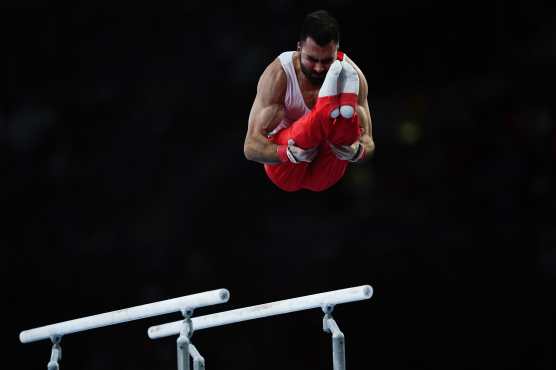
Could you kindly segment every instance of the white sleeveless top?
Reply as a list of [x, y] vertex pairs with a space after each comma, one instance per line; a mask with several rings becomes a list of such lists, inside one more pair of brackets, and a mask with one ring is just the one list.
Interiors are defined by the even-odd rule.
[[267, 135], [272, 136], [284, 128], [289, 127], [291, 123], [297, 120], [304, 115], [311, 111], [310, 110], [305, 103], [297, 78], [293, 62], [293, 57], [294, 51], [288, 51], [280, 54], [278, 57], [287, 78], [287, 86], [284, 100], [285, 114], [283, 119], [276, 127], [273, 131]]

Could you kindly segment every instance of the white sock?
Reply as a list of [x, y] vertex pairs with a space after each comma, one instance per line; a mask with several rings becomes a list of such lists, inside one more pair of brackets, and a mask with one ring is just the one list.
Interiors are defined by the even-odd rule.
[[[351, 64], [344, 60], [340, 63], [342, 64], [342, 69], [341, 74], [339, 80], [339, 94], [346, 93], [358, 95], [359, 91], [359, 78], [357, 72]], [[350, 105], [341, 105], [339, 110], [339, 114], [343, 117], [348, 119], [352, 117], [354, 113], [354, 108]]]
[[339, 93], [352, 93], [358, 96], [359, 90], [359, 78], [357, 72], [351, 64], [344, 60], [340, 62], [342, 66], [341, 73], [339, 79]]
[[344, 105], [340, 107], [339, 114], [343, 115], [341, 116], [348, 119], [349, 119], [353, 117], [354, 111], [353, 107], [348, 105]]
[[338, 92], [338, 78], [342, 70], [342, 66], [340, 61], [336, 60], [336, 61], [332, 63], [327, 73], [324, 81], [319, 92], [318, 97], [335, 96]]

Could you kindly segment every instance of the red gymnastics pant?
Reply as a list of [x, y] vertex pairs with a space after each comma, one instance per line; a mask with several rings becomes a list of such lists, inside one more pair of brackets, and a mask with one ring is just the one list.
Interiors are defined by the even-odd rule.
[[335, 119], [330, 118], [330, 112], [337, 107], [337, 96], [319, 98], [314, 109], [287, 127], [268, 139], [274, 143], [280, 145], [287, 145], [288, 139], [294, 139], [295, 145], [304, 149], [318, 147], [318, 153], [311, 163], [302, 162], [298, 164], [287, 162], [279, 164], [264, 164], [265, 170], [267, 175], [273, 183], [283, 190], [288, 191], [296, 191], [302, 189], [307, 189], [313, 191], [324, 191], [339, 181], [345, 173], [348, 162], [337, 158], [331, 150], [328, 141], [336, 146], [354, 144], [360, 137], [361, 131], [357, 114], [348, 120], [340, 115]]

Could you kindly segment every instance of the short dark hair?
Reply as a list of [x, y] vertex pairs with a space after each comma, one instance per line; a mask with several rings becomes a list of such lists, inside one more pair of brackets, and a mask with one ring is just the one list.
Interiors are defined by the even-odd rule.
[[307, 14], [301, 27], [300, 36], [300, 41], [305, 41], [307, 37], [311, 37], [319, 46], [324, 46], [334, 40], [339, 45], [340, 37], [339, 24], [333, 16], [325, 10], [318, 10]]

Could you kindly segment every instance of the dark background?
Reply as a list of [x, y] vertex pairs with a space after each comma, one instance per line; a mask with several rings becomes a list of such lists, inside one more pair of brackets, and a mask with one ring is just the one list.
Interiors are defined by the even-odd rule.
[[[21, 369], [44, 369], [50, 356], [49, 342], [19, 344], [19, 331], [56, 322], [223, 287], [231, 291], [229, 303], [197, 310], [197, 315], [365, 284], [374, 286], [372, 300], [337, 306], [335, 316], [346, 337], [347, 363], [349, 369], [554, 369], [556, 245], [554, 163], [556, 156], [556, 137], [553, 89], [556, 57], [556, 15], [546, 1], [464, 3], [421, 1], [351, 2], [343, 1], [298, 2], [283, 0], [252, 3], [176, 2], [119, 3], [104, 1], [73, 3], [5, 2], [2, 9], [4, 79], [1, 85], [0, 150], [3, 227], [3, 295], [7, 300], [4, 360]], [[306, 12], [326, 7], [339, 19], [342, 32], [341, 48], [360, 66], [368, 81], [376, 154], [364, 164], [351, 166], [342, 181], [324, 193], [284, 193], [267, 180], [261, 165], [243, 158], [243, 141], [259, 75], [280, 52], [294, 49], [300, 24]], [[321, 312], [317, 309], [197, 332], [192, 338], [211, 369], [332, 369], [330, 338], [322, 332]], [[148, 326], [180, 319], [176, 314], [64, 337], [61, 369], [176, 369], [175, 337], [151, 342], [146, 333]]]

